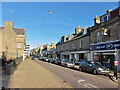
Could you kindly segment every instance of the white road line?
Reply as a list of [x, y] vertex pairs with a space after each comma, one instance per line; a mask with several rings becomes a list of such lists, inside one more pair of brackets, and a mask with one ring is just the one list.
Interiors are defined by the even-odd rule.
[[99, 88], [91, 84], [85, 84], [83, 85], [89, 88]]
[[78, 80], [78, 83], [80, 83], [86, 80]]

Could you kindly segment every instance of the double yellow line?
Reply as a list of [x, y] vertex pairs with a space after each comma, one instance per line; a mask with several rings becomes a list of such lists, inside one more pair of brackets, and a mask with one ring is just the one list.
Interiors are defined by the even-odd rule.
[[68, 88], [72, 88], [73, 87], [69, 84], [65, 82], [64, 83]]

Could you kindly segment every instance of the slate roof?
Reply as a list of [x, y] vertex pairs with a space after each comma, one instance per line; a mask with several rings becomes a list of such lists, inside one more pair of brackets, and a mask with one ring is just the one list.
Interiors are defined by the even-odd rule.
[[[25, 35], [24, 29], [22, 28], [13, 28], [13, 29], [17, 35]], [[0, 26], [0, 30], [1, 30], [5, 27]]]
[[13, 29], [16, 33], [18, 35], [24, 35], [25, 34], [24, 29], [20, 28], [13, 28]]

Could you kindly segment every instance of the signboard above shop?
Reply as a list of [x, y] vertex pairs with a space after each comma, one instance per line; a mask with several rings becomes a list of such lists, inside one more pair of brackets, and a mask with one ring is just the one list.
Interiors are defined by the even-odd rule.
[[120, 41], [113, 41], [115, 42], [111, 42], [99, 44], [90, 45], [90, 49], [91, 51], [96, 50], [112, 50], [116, 48], [116, 49], [120, 49]]

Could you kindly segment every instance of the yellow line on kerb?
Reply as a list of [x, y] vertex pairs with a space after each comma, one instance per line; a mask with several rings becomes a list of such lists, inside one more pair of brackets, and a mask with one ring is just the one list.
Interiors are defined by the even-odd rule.
[[[73, 87], [69, 84], [65, 82], [64, 83], [68, 88], [72, 88]], [[61, 81], [62, 82], [64, 81], [59, 77], [59, 78]]]

